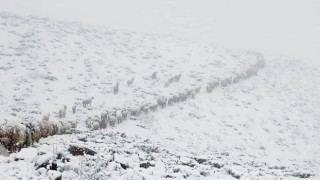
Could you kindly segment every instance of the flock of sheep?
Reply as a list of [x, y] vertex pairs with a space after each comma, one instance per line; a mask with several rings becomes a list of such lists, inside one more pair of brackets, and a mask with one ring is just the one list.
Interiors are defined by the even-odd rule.
[[[160, 108], [162, 109], [177, 103], [185, 101], [189, 98], [194, 98], [201, 90], [203, 86], [199, 86], [195, 88], [187, 89], [169, 97], [160, 96], [154, 103], [147, 103], [139, 105], [132, 107], [119, 108], [115, 108], [111, 110], [107, 110], [99, 116], [97, 115], [93, 117], [88, 117], [86, 121], [87, 127], [92, 130], [105, 129], [108, 125], [112, 127], [120, 123], [128, 118], [135, 118], [141, 114], [147, 114], [150, 112], [155, 112]], [[222, 80], [216, 80], [209, 83], [206, 87], [206, 92], [211, 93], [216, 87], [225, 87], [234, 83], [236, 83], [243, 79], [246, 79], [257, 74], [258, 70], [263, 67], [264, 63], [262, 56], [260, 54], [256, 54], [258, 61], [253, 65], [245, 71], [236, 75], [226, 78]], [[181, 73], [168, 79], [165, 84], [165, 87], [174, 82], [179, 82], [181, 77]], [[132, 86], [134, 79], [134, 78], [131, 79], [126, 82], [128, 86]], [[154, 72], [150, 78], [155, 79], [157, 75], [157, 72]], [[119, 87], [118, 82], [115, 87]], [[86, 100], [91, 103], [91, 99]], [[85, 101], [82, 102], [85, 104]]]
[[[67, 106], [63, 106], [58, 112], [58, 116], [62, 120], [58, 121], [50, 121], [50, 113], [43, 115], [42, 120], [38, 122], [23, 124], [19, 123], [7, 125], [8, 123], [0, 126], [0, 142], [8, 151], [13, 152], [20, 151], [21, 147], [31, 146], [34, 142], [38, 142], [40, 138], [43, 138], [54, 135], [67, 134], [72, 128], [76, 128], [77, 124], [75, 122], [63, 121], [62, 118], [66, 118]], [[86, 126], [92, 130], [104, 129], [110, 126], [112, 127], [120, 123], [128, 118], [134, 118], [142, 114], [146, 114], [157, 111], [160, 107], [162, 109], [177, 103], [185, 101], [189, 98], [195, 98], [196, 94], [200, 93], [202, 87], [200, 86], [190, 89], [186, 89], [177, 94], [166, 97], [158, 97], [154, 103], [147, 103], [133, 107], [115, 108], [111, 110], [107, 110], [99, 115], [92, 117], [88, 117], [86, 120]], [[234, 76], [226, 78], [222, 80], [216, 80], [209, 83], [206, 87], [206, 92], [211, 93], [216, 87], [224, 87], [231, 84], [236, 83], [242, 79], [248, 78], [256, 74], [259, 69], [263, 67], [264, 63], [262, 56], [259, 54], [255, 54], [258, 60], [257, 63], [252, 66], [245, 71]], [[171, 77], [166, 83], [165, 87], [171, 83], [180, 81], [181, 74]], [[83, 107], [90, 107], [94, 98], [92, 97], [87, 99], [82, 100]], [[117, 94], [119, 90], [119, 82], [114, 87], [113, 93]], [[72, 105], [72, 111], [75, 115], [77, 109], [77, 105]], [[132, 86], [134, 78], [127, 81], [127, 86]], [[154, 79], [157, 77], [157, 72], [154, 72], [150, 78]]]
[[43, 116], [43, 118], [40, 122], [32, 123], [28, 123], [24, 124], [18, 123], [7, 125], [2, 125], [0, 128], [0, 143], [10, 152], [15, 152], [20, 151], [22, 147], [26, 147], [31, 145], [35, 142], [37, 142], [42, 138], [49, 137], [47, 136], [66, 134], [68, 130], [69, 130], [77, 125], [75, 123], [59, 121], [60, 122], [48, 121], [49, 114]]

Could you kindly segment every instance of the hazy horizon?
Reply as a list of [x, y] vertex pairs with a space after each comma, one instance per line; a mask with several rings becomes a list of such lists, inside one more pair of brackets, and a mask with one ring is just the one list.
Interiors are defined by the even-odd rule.
[[48, 17], [52, 19], [74, 21], [123, 29], [123, 28], [135, 31], [162, 34], [171, 34], [177, 36], [185, 37], [199, 41], [204, 41], [228, 48], [256, 50], [265, 53], [273, 53], [279, 55], [285, 55], [318, 63], [320, 56], [320, 21], [318, 21], [320, 14], [320, 2], [314, 0], [304, 1], [300, 0], [264, 1], [243, 0], [241, 1], [229, 0], [221, 2], [216, 0], [212, 1], [207, 0], [201, 1], [188, 1], [174, 0], [148, 1], [144, 0], [130, 1], [123, 0], [117, 1], [106, 1], [96, 0], [92, 1], [78, 0], [59, 1], [37, 0], [31, 0], [27, 1], [17, 0], [0, 0], [1, 5], [0, 10], [22, 14], [29, 14], [42, 17]]

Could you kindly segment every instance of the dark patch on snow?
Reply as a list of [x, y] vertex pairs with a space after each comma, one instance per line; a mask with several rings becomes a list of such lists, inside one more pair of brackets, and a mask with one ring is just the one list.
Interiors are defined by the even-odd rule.
[[293, 173], [292, 176], [300, 178], [309, 178], [313, 175], [309, 173], [305, 173], [297, 172], [298, 173]]
[[153, 167], [156, 165], [149, 163], [151, 162], [145, 162], [147, 163], [142, 163], [140, 164], [140, 168], [149, 168], [150, 166]]
[[208, 161], [206, 160], [208, 159], [200, 158], [194, 158], [195, 161], [197, 161], [197, 163], [202, 164]]
[[120, 162], [121, 167], [126, 170], [128, 167], [129, 169], [129, 166], [125, 164], [121, 163]]
[[74, 145], [70, 145], [69, 149], [68, 150], [72, 155], [77, 156], [82, 155], [80, 156], [87, 154], [93, 156], [98, 153], [86, 147], [81, 147]]
[[227, 172], [228, 174], [237, 179], [240, 179], [240, 175], [236, 174], [235, 172], [230, 169], [228, 169]]

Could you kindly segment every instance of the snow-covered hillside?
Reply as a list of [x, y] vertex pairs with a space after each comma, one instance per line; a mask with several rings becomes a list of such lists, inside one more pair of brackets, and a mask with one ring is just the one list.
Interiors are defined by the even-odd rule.
[[[42, 119], [40, 113], [57, 112], [64, 105], [68, 106], [70, 111], [73, 104], [78, 103], [83, 99], [94, 96], [94, 109], [110, 108], [138, 104], [147, 100], [152, 101], [157, 97], [167, 95], [183, 89], [205, 84], [215, 79], [228, 77], [247, 68], [256, 62], [254, 55], [237, 52], [231, 52], [226, 50], [184, 41], [170, 37], [147, 35], [132, 32], [109, 30], [105, 28], [92, 27], [84, 25], [50, 21], [33, 17], [19, 17], [1, 13], [1, 29], [0, 33], [1, 39], [1, 83], [3, 87], [0, 92], [1, 112], [3, 119], [31, 121]], [[181, 82], [164, 88], [166, 80], [180, 73], [182, 74]], [[116, 82], [120, 82], [120, 94], [113, 95], [112, 90]], [[156, 81], [151, 80], [151, 73], [158, 71], [158, 77]], [[127, 88], [127, 83], [133, 76], [134, 80], [133, 87]]]
[[[58, 111], [64, 104], [68, 106], [66, 118], [61, 121], [72, 121], [77, 123], [77, 133], [52, 136], [41, 140], [30, 147], [6, 157], [0, 156], [0, 179], [53, 179], [62, 175], [62, 179], [158, 179], [163, 178], [216, 179], [268, 179], [306, 177], [317, 179], [320, 175], [320, 113], [317, 108], [320, 104], [320, 71], [297, 60], [280, 57], [265, 56], [265, 66], [254, 76], [225, 87], [216, 87], [211, 94], [205, 90], [208, 83], [234, 77], [248, 70], [257, 63], [257, 56], [253, 53], [227, 50], [171, 37], [116, 30], [74, 23], [58, 22], [32, 17], [21, 17], [6, 13], [0, 13], [0, 106], [1, 124], [5, 125], [12, 122], [36, 122], [41, 120], [44, 114], [51, 113], [50, 120], [59, 122]], [[86, 118], [114, 108], [135, 108], [143, 104], [154, 103], [161, 97], [171, 97], [188, 89], [203, 87], [197, 96], [163, 109], [126, 120], [116, 126], [92, 132], [85, 125]], [[96, 156], [72, 156], [68, 151], [70, 145], [85, 146], [97, 152]], [[39, 167], [47, 160], [56, 161], [58, 171]], [[82, 108], [81, 101], [89, 97], [94, 97], [91, 108]], [[167, 80], [181, 73], [181, 81], [166, 85]], [[113, 88], [116, 82], [120, 83], [119, 94], [113, 94]], [[74, 103], [79, 106], [76, 115], [72, 114], [71, 107]], [[127, 87], [127, 80], [135, 79], [132, 86]], [[150, 78], [153, 72], [159, 72], [156, 79]]]

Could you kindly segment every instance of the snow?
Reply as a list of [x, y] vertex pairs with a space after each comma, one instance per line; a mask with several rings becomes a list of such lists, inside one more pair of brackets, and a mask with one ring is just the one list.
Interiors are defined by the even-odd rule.
[[[30, 147], [30, 148], [23, 149], [15, 155], [16, 160], [17, 159], [19, 159], [29, 162], [34, 161], [37, 157], [37, 149], [35, 148]], [[38, 161], [37, 162], [38, 164]]]
[[[299, 60], [281, 56], [264, 55], [265, 65], [256, 75], [225, 87], [218, 87], [210, 94], [205, 91], [205, 86], [217, 78], [224, 79], [243, 72], [257, 63], [257, 56], [253, 53], [226, 49], [205, 44], [192, 42], [170, 36], [154, 35], [87, 25], [78, 23], [55, 21], [33, 17], [16, 16], [9, 13], [0, 13], [0, 82], [2, 86], [0, 93], [0, 103], [1, 125], [40, 121], [44, 113], [51, 113], [50, 121], [58, 121], [57, 112], [64, 104], [68, 107], [65, 121], [77, 122], [77, 131], [72, 134], [57, 135], [42, 139], [37, 143], [7, 157], [0, 156], [0, 179], [17, 179], [22, 178], [37, 179], [54, 178], [61, 175], [63, 179], [150, 179], [173, 178], [206, 179], [235, 179], [231, 176], [240, 175], [242, 179], [290, 179], [302, 174], [310, 175], [315, 179], [320, 177], [320, 137], [319, 133], [320, 123], [320, 72], [318, 68], [306, 64]], [[163, 109], [138, 116], [135, 120], [128, 119], [113, 127], [91, 132], [85, 125], [86, 118], [114, 108], [129, 107], [137, 107], [144, 103], [156, 102], [157, 98], [163, 96], [167, 97], [189, 88], [194, 88], [202, 84], [202, 90], [196, 97]], [[67, 149], [73, 144], [82, 147], [87, 147], [97, 152], [96, 156], [72, 156]], [[58, 171], [43, 168], [36, 170], [37, 166], [49, 160], [57, 160]], [[168, 87], [164, 86], [166, 80], [182, 72], [181, 81], [173, 83]], [[89, 97], [94, 97], [91, 108], [82, 108], [81, 101]], [[120, 91], [116, 95], [111, 92], [116, 82], [120, 82]], [[77, 114], [72, 114], [71, 108], [73, 104], [78, 104]], [[127, 87], [125, 82], [134, 77], [133, 87]], [[152, 81], [151, 74], [158, 71], [158, 78]], [[58, 159], [59, 152], [63, 157]]]

